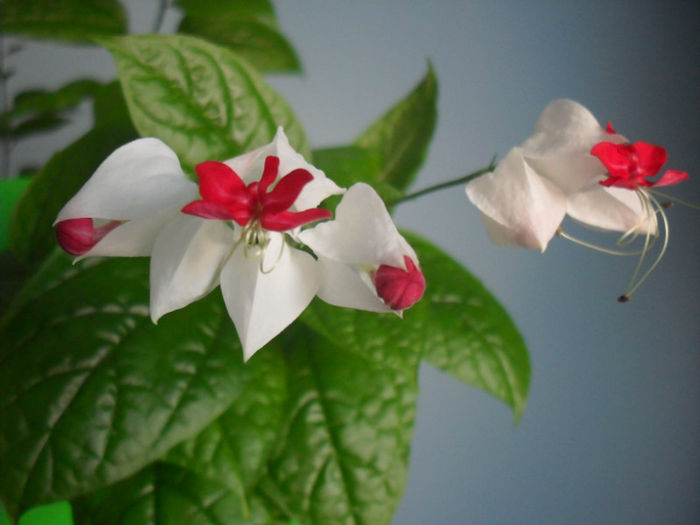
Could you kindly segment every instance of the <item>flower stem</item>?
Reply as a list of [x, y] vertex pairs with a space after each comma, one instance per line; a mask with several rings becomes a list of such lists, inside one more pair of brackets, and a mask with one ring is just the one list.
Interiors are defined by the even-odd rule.
[[496, 155], [494, 155], [487, 166], [479, 170], [452, 180], [436, 184], [406, 195], [391, 202], [390, 205], [396, 205], [407, 201], [414, 200], [418, 198], [431, 193], [437, 191], [457, 185], [463, 184], [481, 176], [494, 170], [496, 166]]

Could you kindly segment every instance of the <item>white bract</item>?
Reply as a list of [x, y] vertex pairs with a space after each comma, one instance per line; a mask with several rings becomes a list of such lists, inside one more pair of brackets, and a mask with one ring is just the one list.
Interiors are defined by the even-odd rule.
[[598, 183], [607, 177], [607, 171], [599, 159], [590, 154], [591, 148], [601, 142], [623, 143], [627, 140], [610, 129], [604, 129], [586, 108], [572, 100], [560, 99], [549, 103], [536, 122], [534, 134], [507, 154], [494, 171], [470, 181], [466, 187], [467, 197], [479, 208], [491, 239], [498, 244], [536, 248], [544, 251], [566, 215], [586, 226], [604, 230], [637, 233], [657, 233], [657, 220], [635, 193], [624, 188], [602, 186]]
[[[299, 316], [316, 294], [333, 304], [377, 311], [403, 310], [422, 295], [416, 255], [396, 230], [380, 198], [368, 185], [355, 185], [342, 199], [336, 219], [302, 232], [300, 226], [331, 217], [331, 212], [315, 207], [326, 198], [344, 191], [294, 151], [280, 127], [272, 143], [224, 162], [209, 161], [198, 164], [199, 188], [185, 176], [175, 154], [162, 142], [153, 138], [140, 139], [123, 146], [107, 158], [78, 193], [63, 207], [56, 221], [57, 238], [66, 251], [81, 256], [150, 256], [150, 310], [153, 321], [206, 295], [219, 284], [228, 313], [235, 324], [246, 360]], [[390, 296], [378, 294], [374, 283], [380, 269], [382, 290], [391, 289]], [[297, 246], [304, 244], [318, 255], [318, 259]]]

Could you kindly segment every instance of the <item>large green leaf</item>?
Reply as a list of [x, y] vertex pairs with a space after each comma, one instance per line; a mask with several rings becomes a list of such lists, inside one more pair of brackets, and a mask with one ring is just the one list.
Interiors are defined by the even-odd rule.
[[414, 420], [417, 389], [417, 366], [409, 365], [399, 368], [382, 367], [372, 361], [346, 349], [341, 335], [337, 338], [338, 346], [304, 328], [298, 328], [295, 342], [286, 342], [288, 369], [289, 400], [285, 420], [286, 438], [268, 465], [268, 474], [259, 485], [270, 505], [277, 505], [289, 515], [308, 525], [317, 525], [335, 523], [380, 525], [389, 523], [403, 491], [407, 479], [409, 450]]
[[229, 407], [243, 389], [247, 378], [238, 339], [219, 295], [215, 293], [185, 309], [167, 315], [154, 325], [148, 315], [148, 265], [145, 259], [92, 260], [72, 266], [68, 256], [57, 257], [31, 280], [3, 320], [0, 333], [0, 495], [10, 516], [38, 504], [63, 499], [69, 499], [131, 475], [180, 442], [195, 435]]
[[408, 96], [403, 99], [372, 125], [357, 139], [356, 145], [377, 151], [380, 155], [382, 162], [382, 170], [379, 179], [389, 183], [401, 190], [405, 190], [412, 182], [425, 158], [435, 125], [437, 116], [437, 79], [432, 68], [429, 67], [427, 74]]
[[242, 393], [228, 409], [194, 438], [183, 442], [171, 450], [163, 459], [177, 464], [225, 486], [240, 497], [245, 508], [245, 491], [251, 489], [258, 481], [273, 446], [277, 444], [282, 424], [286, 394], [286, 381], [284, 361], [278, 347], [279, 343], [275, 340], [248, 362], [246, 373], [247, 382]]
[[78, 499], [73, 502], [75, 525], [274, 525], [279, 522], [274, 521], [259, 500], [253, 500], [249, 514], [245, 514], [236, 497], [223, 486], [174, 465], [155, 463], [132, 477], [117, 484]]
[[391, 315], [381, 315], [349, 309], [337, 309], [316, 300], [300, 319], [330, 340], [341, 340], [346, 351], [362, 356], [386, 367], [399, 368], [408, 360], [422, 357], [442, 370], [465, 382], [480, 388], [508, 404], [517, 418], [525, 406], [530, 376], [529, 358], [524, 342], [505, 311], [487, 290], [456, 261], [427, 241], [414, 235], [404, 234], [418, 254], [427, 285], [425, 294], [421, 301], [405, 312], [403, 320]]
[[121, 34], [126, 31], [126, 15], [120, 3], [116, 0], [3, 0], [1, 8], [0, 27], [3, 33], [11, 33], [41, 38], [88, 42], [95, 36]]
[[[100, 164], [114, 149], [135, 138], [135, 131], [122, 108], [121, 116], [98, 125], [64, 150], [53, 155], [41, 172], [33, 177], [29, 186], [15, 209], [10, 226], [9, 236], [11, 249], [20, 260], [33, 265], [53, 249], [55, 242], [52, 224], [61, 207], [74, 195]], [[119, 107], [120, 98], [114, 98], [111, 105]]]
[[270, 142], [278, 126], [283, 126], [292, 146], [308, 158], [309, 150], [301, 127], [288, 105], [262, 78], [259, 74], [229, 50], [192, 37], [180, 35], [141, 35], [102, 40], [114, 56], [132, 120], [141, 136], [158, 136], [177, 153], [184, 167], [190, 170], [197, 164], [206, 160], [224, 160]]
[[178, 32], [203, 37], [210, 41], [228, 46], [258, 69], [265, 71], [297, 71], [301, 68], [299, 61], [292, 47], [279, 30], [275, 17], [274, 8], [270, 0], [177, 0], [177, 4], [184, 13]]

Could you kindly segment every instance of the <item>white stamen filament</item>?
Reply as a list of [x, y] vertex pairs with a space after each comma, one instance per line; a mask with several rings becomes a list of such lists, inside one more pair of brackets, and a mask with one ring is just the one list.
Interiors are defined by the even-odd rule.
[[[650, 192], [644, 189], [636, 189], [643, 210], [642, 217], [638, 223], [620, 236], [616, 243], [618, 247], [629, 247], [638, 237], [640, 227], [644, 227], [646, 231], [642, 247], [638, 250], [615, 250], [591, 243], [575, 237], [563, 231], [561, 227], [556, 231], [558, 236], [585, 247], [607, 254], [621, 256], [640, 256], [625, 292], [619, 299], [622, 302], [629, 300], [631, 296], [651, 274], [664, 256], [668, 246], [669, 226], [664, 208]], [[661, 226], [660, 230], [662, 243], [659, 253], [656, 258], [646, 271], [640, 276], [646, 255], [655, 245], [660, 236], [650, 229], [651, 222], [657, 214], [660, 218]]]

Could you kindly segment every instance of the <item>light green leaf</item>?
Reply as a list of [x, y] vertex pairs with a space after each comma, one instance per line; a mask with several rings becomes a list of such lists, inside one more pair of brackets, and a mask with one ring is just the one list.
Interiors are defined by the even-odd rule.
[[105, 86], [96, 97], [96, 107], [108, 104], [101, 99], [108, 98], [112, 113], [109, 118], [104, 115], [99, 116], [93, 129], [64, 150], [54, 154], [41, 172], [34, 176], [14, 211], [9, 229], [10, 248], [19, 259], [33, 267], [56, 246], [52, 224], [61, 207], [74, 195], [100, 164], [113, 150], [136, 137], [136, 133], [128, 119], [123, 101], [115, 92], [116, 84], [113, 86]]
[[270, 142], [278, 126], [283, 126], [292, 146], [308, 158], [309, 151], [301, 126], [287, 104], [262, 78], [258, 73], [229, 50], [192, 37], [181, 35], [141, 35], [101, 40], [114, 56], [132, 120], [141, 136], [156, 136], [168, 144], [178, 155], [184, 167], [192, 171], [195, 165], [206, 160], [225, 160]]
[[275, 19], [274, 6], [267, 0], [178, 0], [177, 4], [184, 13], [178, 32], [202, 37], [212, 42], [230, 47], [241, 57], [245, 59], [258, 69], [264, 71], [300, 71], [300, 63], [291, 45], [280, 32]]
[[400, 369], [379, 366], [374, 362], [303, 329], [296, 330], [296, 340], [286, 342], [288, 369], [289, 401], [285, 420], [286, 438], [268, 466], [268, 476], [262, 480], [260, 487], [267, 500], [306, 525], [321, 525], [337, 523], [382, 525], [389, 523], [405, 486], [408, 470], [408, 457], [415, 412], [417, 366], [405, 366]]
[[0, 330], [0, 495], [10, 516], [38, 504], [75, 497], [130, 476], [166, 452], [176, 444], [197, 434], [228, 408], [241, 393], [247, 380], [237, 335], [217, 293], [162, 318], [156, 327], [148, 315], [148, 267], [146, 259], [91, 260], [72, 266], [67, 255], [53, 260], [28, 283], [4, 318]]
[[76, 525], [276, 525], [259, 500], [253, 500], [249, 514], [244, 514], [236, 497], [223, 486], [174, 465], [162, 463], [155, 463], [132, 477], [117, 484], [78, 499], [73, 502], [73, 510]]
[[3, 0], [0, 27], [3, 33], [11, 33], [32, 37], [83, 42], [90, 42], [93, 36], [122, 34], [126, 32], [126, 14], [118, 1], [114, 0]]
[[344, 350], [364, 357], [386, 367], [397, 368], [403, 367], [405, 361], [422, 357], [432, 364], [460, 380], [479, 388], [508, 404], [517, 418], [524, 408], [530, 377], [529, 357], [523, 340], [505, 311], [487, 290], [456, 261], [424, 239], [403, 232], [407, 239], [417, 252], [427, 284], [424, 298], [405, 312], [402, 320], [391, 314], [381, 315], [349, 309], [337, 309], [316, 300], [300, 319], [328, 339], [343, 341]]
[[378, 179], [391, 184], [400, 190], [406, 190], [413, 181], [425, 158], [435, 125], [437, 116], [437, 80], [431, 65], [421, 82], [408, 95], [368, 128], [355, 142], [359, 146], [377, 151], [381, 157], [382, 171]]

